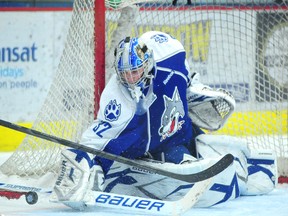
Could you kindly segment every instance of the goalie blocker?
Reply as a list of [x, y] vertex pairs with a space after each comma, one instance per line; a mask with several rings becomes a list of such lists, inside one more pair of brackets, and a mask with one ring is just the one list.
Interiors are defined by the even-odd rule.
[[[211, 135], [202, 134], [196, 137], [196, 144], [199, 160], [196, 158], [186, 161], [181, 164], [163, 163], [149, 159], [139, 160], [139, 163], [147, 164], [181, 174], [185, 174], [198, 172], [212, 165], [224, 155], [228, 153], [232, 153], [234, 157], [234, 162], [226, 169], [219, 174], [213, 177], [205, 193], [196, 199], [195, 207], [207, 207], [222, 203], [236, 198], [242, 195], [255, 195], [266, 194], [273, 190], [277, 182], [277, 169], [275, 157], [272, 151], [264, 150], [250, 150], [245, 141], [231, 136]], [[130, 196], [135, 196], [150, 199], [155, 199], [169, 201], [179, 200], [185, 196], [194, 185], [192, 184], [169, 178], [115, 162], [108, 173], [104, 176], [100, 166], [94, 161], [92, 155], [75, 150], [64, 150], [62, 154], [62, 167], [53, 192], [51, 196], [51, 201], [56, 202], [61, 202], [73, 208], [82, 209], [88, 204], [97, 198], [95, 191], [103, 191], [107, 193], [120, 194]]]

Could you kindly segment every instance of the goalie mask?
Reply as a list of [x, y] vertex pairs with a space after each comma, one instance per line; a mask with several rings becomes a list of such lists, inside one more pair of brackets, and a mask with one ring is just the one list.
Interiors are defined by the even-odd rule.
[[[123, 85], [127, 87], [131, 91], [140, 91], [146, 87], [150, 82], [153, 76], [151, 72], [154, 66], [153, 51], [149, 49], [146, 45], [137, 38], [126, 37], [124, 40], [120, 41], [119, 45], [115, 50], [115, 67], [118, 78]], [[137, 92], [133, 94], [137, 94]]]

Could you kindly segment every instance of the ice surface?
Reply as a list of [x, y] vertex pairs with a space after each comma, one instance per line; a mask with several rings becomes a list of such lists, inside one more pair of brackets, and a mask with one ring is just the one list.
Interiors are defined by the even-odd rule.
[[[267, 195], [259, 196], [244, 196], [232, 201], [209, 208], [194, 208], [182, 215], [185, 216], [249, 216], [288, 216], [288, 184], [281, 184], [273, 191]], [[98, 216], [109, 216], [130, 215], [137, 216], [141, 214], [131, 212], [95, 207], [97, 208], [81, 212], [73, 210], [61, 204], [50, 203], [47, 196], [43, 195], [39, 195], [39, 200], [36, 204], [32, 205], [27, 204], [23, 195], [19, 200], [13, 199], [9, 200], [0, 196], [0, 216], [5, 216], [11, 215], [18, 216], [23, 215], [27, 216], [32, 215], [43, 216], [41, 215], [58, 216]], [[2, 159], [7, 158], [6, 154], [0, 154], [0, 164]]]

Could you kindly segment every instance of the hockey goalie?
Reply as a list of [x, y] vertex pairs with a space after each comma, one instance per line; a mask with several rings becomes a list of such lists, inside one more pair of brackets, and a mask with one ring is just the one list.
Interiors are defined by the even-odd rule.
[[[97, 118], [83, 134], [81, 144], [130, 159], [176, 173], [192, 173], [203, 170], [216, 162], [224, 155], [228, 153], [233, 155], [234, 161], [229, 167], [219, 174], [214, 176], [207, 189], [196, 202], [195, 207], [207, 207], [222, 203], [243, 195], [256, 195], [271, 192], [277, 183], [277, 169], [275, 156], [273, 152], [268, 150], [253, 150], [248, 148], [248, 144], [239, 138], [228, 136], [205, 134], [204, 130], [215, 131], [221, 128], [235, 109], [235, 100], [229, 92], [223, 89], [214, 89], [202, 84], [198, 73], [192, 73], [186, 60], [186, 55], [183, 45], [173, 37], [163, 32], [150, 31], [137, 38], [127, 37], [120, 41], [115, 51], [115, 73], [106, 86], [101, 96], [100, 107]], [[98, 191], [164, 200], [177, 200], [182, 197], [191, 189], [193, 185], [119, 163], [74, 149], [67, 149], [62, 151], [61, 157], [61, 169], [50, 199], [53, 202], [61, 202], [74, 208], [83, 208], [85, 204], [95, 199], [92, 191]]]

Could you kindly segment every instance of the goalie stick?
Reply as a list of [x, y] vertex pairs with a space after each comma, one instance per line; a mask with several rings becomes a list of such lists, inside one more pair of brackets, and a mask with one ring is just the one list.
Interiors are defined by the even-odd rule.
[[196, 173], [190, 174], [178, 174], [154, 167], [148, 165], [144, 165], [137, 163], [137, 161], [126, 158], [106, 152], [102, 151], [86, 146], [67, 140], [47, 134], [43, 133], [39, 131], [14, 124], [0, 119], [0, 125], [14, 130], [34, 136], [40, 138], [56, 143], [69, 147], [91, 153], [91, 154], [111, 160], [119, 162], [133, 167], [137, 167], [148, 171], [153, 173], [162, 175], [168, 177], [186, 182], [191, 183], [199, 182], [210, 178], [218, 174], [224, 170], [233, 162], [234, 158], [232, 154], [226, 154], [223, 158], [213, 165], [206, 169], [202, 171]]
[[[210, 178], [192, 185], [187, 194], [180, 199], [175, 201], [168, 201], [149, 198], [145, 198], [134, 196], [101, 192], [97, 191], [93, 192], [93, 198], [88, 202], [84, 204], [89, 207], [100, 207], [120, 209], [125, 210], [130, 212], [134, 212], [141, 213], [145, 215], [154, 215], [158, 214], [167, 216], [170, 215], [181, 215], [193, 207], [197, 202], [201, 196], [209, 187], [213, 177]], [[71, 203], [68, 204], [71, 206]]]
[[[86, 206], [90, 208], [102, 207], [107, 208], [121, 209], [126, 211], [144, 213], [145, 215], [158, 214], [167, 216], [170, 215], [180, 215], [182, 214], [194, 206], [201, 196], [208, 188], [213, 178], [213, 177], [203, 181], [193, 184], [187, 193], [184, 197], [178, 200], [174, 201], [169, 201], [125, 195], [112, 193], [108, 193], [99, 191], [94, 191], [93, 195], [89, 201], [82, 203], [83, 207]], [[24, 195], [27, 203], [31, 205], [37, 203], [38, 199], [38, 194], [42, 194], [47, 196], [51, 194], [51, 190], [43, 188], [37, 187], [29, 187], [20, 185], [8, 184], [0, 182], [0, 196], [5, 197], [9, 199], [18, 199]], [[79, 208], [79, 203], [75, 203], [67, 202], [66, 204], [71, 207], [76, 204]]]

